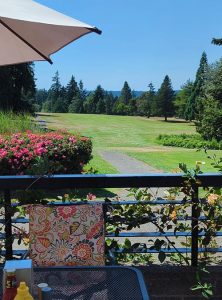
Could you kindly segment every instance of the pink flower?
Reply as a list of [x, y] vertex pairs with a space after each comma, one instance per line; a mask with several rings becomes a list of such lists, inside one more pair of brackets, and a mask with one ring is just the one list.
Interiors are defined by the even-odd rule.
[[95, 200], [96, 198], [96, 196], [94, 194], [90, 193], [88, 193], [86, 198], [89, 200]]
[[[36, 163], [36, 158], [46, 155], [46, 158], [50, 160], [50, 168], [49, 172], [56, 173], [71, 173], [80, 172], [87, 159], [84, 153], [85, 149], [85, 145], [83, 146], [84, 141], [89, 140], [89, 138], [70, 135], [66, 132], [56, 132], [40, 134], [35, 134], [28, 131], [25, 133], [17, 133], [10, 136], [0, 136], [0, 174], [25, 174], [28, 168], [32, 168], [33, 163]], [[83, 154], [78, 154], [76, 149], [80, 149], [84, 148]], [[67, 160], [75, 162], [72, 164], [68, 163]], [[93, 199], [93, 195], [88, 197]]]
[[7, 156], [8, 152], [6, 150], [2, 149], [0, 149], [0, 158], [2, 159]]
[[44, 155], [43, 154], [47, 152], [47, 151], [44, 147], [40, 147], [36, 149], [35, 148], [34, 153], [40, 156]]

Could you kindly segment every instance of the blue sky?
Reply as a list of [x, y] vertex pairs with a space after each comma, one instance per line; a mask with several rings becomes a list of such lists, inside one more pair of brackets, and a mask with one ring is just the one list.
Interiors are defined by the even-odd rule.
[[222, 48], [211, 44], [212, 37], [222, 37], [222, 0], [216, 0], [87, 0], [37, 0], [38, 2], [89, 24], [97, 27], [103, 31], [102, 35], [91, 33], [64, 48], [52, 56], [53, 66], [46, 62], [35, 62], [36, 83], [38, 88], [50, 88], [51, 80], [58, 69], [62, 85], [66, 85], [73, 74], [77, 81], [82, 80], [87, 90], [94, 90], [99, 83], [105, 90], [120, 90], [126, 80], [133, 90], [147, 90], [148, 83], [152, 81], [157, 90], [167, 73], [172, 81], [173, 88], [177, 89], [189, 79], [194, 79], [202, 52], [206, 51], [210, 64], [222, 56]]

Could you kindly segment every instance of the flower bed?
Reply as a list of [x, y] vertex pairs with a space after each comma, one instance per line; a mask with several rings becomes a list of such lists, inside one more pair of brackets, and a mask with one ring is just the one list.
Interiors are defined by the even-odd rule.
[[66, 174], [81, 173], [85, 164], [91, 159], [92, 145], [91, 140], [86, 137], [76, 136], [65, 133], [54, 133], [36, 134], [29, 132], [24, 133], [19, 133], [8, 136], [0, 136], [0, 175], [12, 175], [35, 174], [57, 174], [61, 173]]

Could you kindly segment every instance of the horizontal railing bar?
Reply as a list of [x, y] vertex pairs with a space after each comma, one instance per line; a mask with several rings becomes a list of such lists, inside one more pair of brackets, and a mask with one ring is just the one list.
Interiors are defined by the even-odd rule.
[[[24, 224], [29, 223], [29, 219], [27, 218], [15, 218], [17, 219], [12, 219], [12, 223], [20, 223]], [[0, 219], [0, 224], [4, 224], [5, 223], [5, 219]]]
[[[167, 232], [163, 233], [157, 232], [122, 232], [117, 235], [114, 234], [116, 233], [106, 233], [105, 236], [107, 238], [113, 237], [111, 238], [128, 237], [136, 238], [139, 237], [165, 237], [163, 236], [170, 237], [188, 237], [192, 236], [192, 233], [190, 232], [175, 232], [177, 233], [171, 232]], [[0, 240], [3, 239], [5, 239], [5, 233], [0, 233]], [[215, 236], [220, 237], [222, 236], [222, 232], [217, 232], [216, 231]], [[205, 236], [205, 233], [200, 233], [197, 235], [201, 237]], [[13, 235], [16, 239], [16, 234], [14, 234]]]
[[[144, 248], [140, 247], [142, 248], [134, 249], [126, 249], [122, 248], [116, 249], [112, 249], [113, 254], [114, 253], [125, 254], [139, 253], [143, 254], [150, 253], [157, 253], [161, 252], [155, 249]], [[176, 249], [173, 248], [169, 249], [161, 249], [162, 252], [169, 253], [179, 253], [177, 252], [184, 253], [191, 253], [191, 249], [189, 248], [178, 248]], [[222, 252], [222, 248], [198, 248], [198, 253], [208, 252], [215, 253], [217, 252], [220, 253]], [[22, 250], [13, 250], [13, 255], [18, 255], [18, 256], [26, 254], [28, 250]], [[5, 250], [1, 250], [0, 255], [2, 255], [4, 256], [6, 251]]]
[[[23, 223], [21, 224], [29, 223], [29, 219], [27, 218], [14, 218], [16, 219], [12, 219], [12, 223]], [[177, 220], [182, 221], [189, 221], [193, 218], [189, 216], [187, 218], [179, 217], [178, 216]], [[201, 215], [198, 219], [198, 220], [202, 221], [209, 220], [206, 217], [202, 216]], [[0, 218], [2, 219], [0, 219], [0, 224], [4, 224], [5, 223], [5, 219]], [[126, 218], [121, 218], [121, 221], [124, 222], [126, 221]], [[111, 219], [107, 218], [107, 222], [112, 221], [112, 217]], [[158, 220], [158, 218], [153, 218], [152, 221], [154, 221]], [[148, 221], [147, 222], [148, 224]]]
[[[32, 189], [51, 189], [78, 188], [103, 188], [120, 187], [124, 188], [137, 187], [172, 187], [181, 186], [184, 180], [184, 174], [164, 173], [153, 174], [149, 173], [150, 174], [83, 174], [79, 175], [67, 174], [46, 176], [31, 176], [27, 175], [15, 176], [0, 176], [0, 189], [4, 190], [5, 189], [16, 190], [23, 189], [21, 190]], [[222, 180], [222, 173], [206, 173], [197, 175], [197, 177], [201, 182], [201, 186], [221, 186]]]
[[[145, 223], [148, 223], [158, 221], [159, 218], [157, 217], [152, 217], [144, 216], [142, 217], [141, 215], [140, 220], [140, 221], [143, 220], [147, 222]], [[177, 217], [177, 220], [182, 222], [182, 221], [184, 222], [193, 220], [191, 216], [185, 217], [187, 218], [182, 217], [178, 216], [180, 217]], [[119, 217], [118, 219], [118, 223], [122, 223], [127, 222], [128, 219], [125, 217]], [[204, 216], [200, 216], [198, 219], [200, 221], [205, 221], [210, 220]], [[115, 222], [112, 220], [116, 217], [108, 217], [107, 220], [108, 224], [109, 223]], [[171, 220], [169, 216], [168, 220]], [[214, 220], [217, 220], [217, 218], [214, 218]], [[145, 224], [144, 222], [143, 224]]]
[[[163, 236], [172, 237], [188, 237], [192, 236], [192, 233], [190, 232], [175, 232], [177, 233], [171, 232], [167, 232], [163, 233], [157, 232], [122, 232], [117, 235], [114, 234], [116, 233], [108, 233], [107, 232], [106, 237], [117, 237], [115, 238], [122, 237], [159, 237]], [[222, 236], [222, 232], [217, 232], [216, 231], [215, 236]], [[199, 233], [198, 236], [203, 237], [201, 236], [205, 236], [205, 235], [204, 231], [203, 233]]]
[[50, 205], [79, 205], [88, 203], [93, 204], [101, 203], [104, 205], [146, 205], [150, 205], [169, 204], [182, 204], [183, 202], [183, 200], [172, 200], [160, 199], [158, 200], [148, 200], [140, 201], [134, 200], [130, 200], [112, 201], [114, 200], [108, 201], [101, 200], [93, 201], [89, 200], [77, 201], [73, 201], [69, 202], [67, 201], [65, 202], [59, 201], [48, 203]]
[[[22, 256], [28, 252], [28, 250], [13, 250], [13, 255], [20, 256]], [[5, 256], [6, 251], [5, 250], [1, 250], [0, 253], [0, 255]]]
[[[154, 249], [144, 248], [140, 247], [142, 248], [134, 249], [128, 249], [120, 248], [115, 250], [114, 248], [112, 251], [112, 252], [121, 254], [126, 253], [142, 253], [159, 253], [160, 251]], [[170, 249], [161, 249], [162, 252], [169, 253], [179, 253], [177, 252], [184, 253], [191, 253], [191, 248], [172, 248]], [[222, 248], [198, 248], [198, 253], [209, 252], [214, 253], [218, 252], [220, 253], [222, 252]]]
[[[171, 232], [167, 232], [163, 233], [157, 232], [122, 232], [117, 235], [114, 234], [116, 233], [108, 233], [104, 236], [109, 237], [117, 237], [115, 238], [124, 237], [136, 237], [134, 238], [141, 237], [159, 237], [163, 236], [172, 237], [188, 237], [192, 236], [192, 233], [190, 232], [175, 232], [177, 233]], [[220, 237], [222, 236], [222, 232], [217, 232], [216, 231], [215, 236]], [[4, 239], [5, 237], [5, 233], [0, 233], [0, 239]], [[205, 236], [205, 233], [200, 233], [197, 235], [201, 237]], [[13, 235], [16, 236], [16, 235], [17, 234]]]

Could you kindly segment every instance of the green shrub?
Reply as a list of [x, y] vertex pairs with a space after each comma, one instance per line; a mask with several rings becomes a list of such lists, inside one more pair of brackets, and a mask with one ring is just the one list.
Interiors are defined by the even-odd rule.
[[192, 135], [185, 134], [175, 135], [170, 135], [164, 134], [160, 135], [159, 135], [157, 139], [159, 143], [165, 146], [181, 147], [186, 148], [191, 148], [189, 149], [198, 148], [196, 149], [204, 148], [218, 150], [222, 149], [222, 141], [217, 141], [213, 139], [209, 141], [203, 139], [200, 135], [196, 134]]

